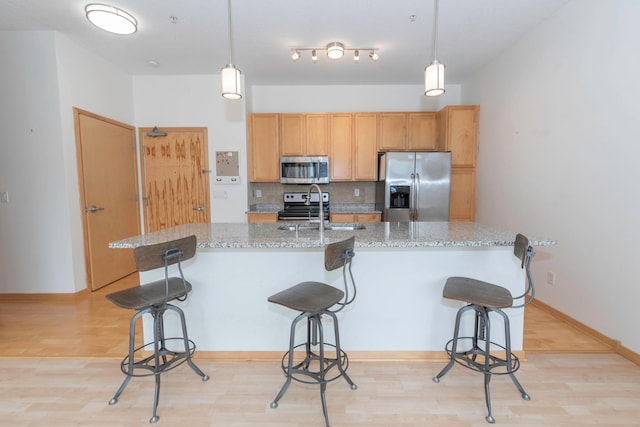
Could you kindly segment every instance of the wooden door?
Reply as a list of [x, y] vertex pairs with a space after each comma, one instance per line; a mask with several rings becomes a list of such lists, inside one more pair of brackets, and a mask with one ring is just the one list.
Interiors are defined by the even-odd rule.
[[166, 132], [166, 136], [149, 136], [150, 128], [140, 128], [139, 132], [143, 161], [143, 181], [145, 232], [151, 232], [189, 223], [210, 223], [209, 176], [211, 172], [208, 165], [207, 128], [161, 128], [160, 131]]
[[74, 108], [74, 115], [84, 240], [85, 263], [89, 288], [94, 291], [136, 271], [131, 249], [109, 249], [107, 243], [140, 234], [136, 152], [135, 145], [135, 131], [133, 127], [78, 109]]

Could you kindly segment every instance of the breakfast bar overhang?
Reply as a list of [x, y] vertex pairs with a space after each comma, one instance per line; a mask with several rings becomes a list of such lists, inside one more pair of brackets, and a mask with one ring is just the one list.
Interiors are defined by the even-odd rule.
[[[387, 223], [366, 223], [364, 229], [348, 230], [325, 230], [321, 237], [319, 231], [314, 229], [284, 230], [275, 223], [233, 223], [189, 224], [121, 240], [110, 244], [110, 248], [129, 248], [171, 240], [194, 234], [198, 239], [197, 255], [184, 265], [184, 274], [194, 288], [190, 297], [180, 305], [185, 313], [189, 329], [189, 336], [196, 344], [199, 351], [260, 354], [281, 353], [288, 345], [288, 329], [294, 312], [266, 301], [269, 296], [298, 282], [312, 280], [342, 286], [341, 270], [325, 272], [322, 249], [324, 244], [356, 236], [353, 272], [357, 286], [356, 302], [339, 313], [342, 346], [354, 357], [375, 357], [426, 358], [429, 352], [442, 353], [446, 342], [451, 338], [456, 313], [462, 304], [442, 299], [442, 288], [448, 276], [468, 276], [504, 286], [515, 295], [522, 294], [526, 275], [513, 255], [515, 232], [471, 222], [429, 222]], [[506, 309], [511, 323], [512, 349], [522, 351], [524, 313], [522, 309]], [[163, 278], [163, 269], [140, 273], [141, 284]], [[529, 236], [532, 246], [554, 245], [556, 241]], [[168, 335], [178, 332], [176, 325], [168, 318], [165, 326]], [[492, 340], [504, 342], [497, 326]], [[470, 318], [464, 326], [471, 335], [474, 323]], [[145, 337], [151, 334], [149, 321], [145, 319]]]

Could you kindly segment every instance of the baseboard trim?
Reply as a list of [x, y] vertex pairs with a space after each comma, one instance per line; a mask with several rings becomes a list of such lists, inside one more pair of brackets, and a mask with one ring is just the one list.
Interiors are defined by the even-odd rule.
[[626, 347], [622, 346], [620, 341], [609, 337], [593, 329], [571, 317], [544, 303], [536, 299], [531, 304], [575, 328], [587, 335], [609, 347], [614, 352], [640, 366], [640, 355]]

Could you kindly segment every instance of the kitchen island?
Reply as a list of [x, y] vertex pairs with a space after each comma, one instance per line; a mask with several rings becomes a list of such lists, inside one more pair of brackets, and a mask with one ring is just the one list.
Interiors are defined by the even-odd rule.
[[[356, 302], [339, 313], [342, 345], [353, 357], [398, 358], [419, 358], [442, 357], [445, 343], [451, 338], [455, 315], [460, 304], [442, 298], [442, 288], [448, 276], [469, 276], [506, 286], [515, 296], [523, 292], [525, 281], [524, 272], [513, 255], [514, 232], [475, 223], [418, 222], [414, 223], [365, 223], [365, 229], [347, 230], [325, 230], [321, 239], [318, 230], [292, 227], [282, 231], [282, 223], [239, 223], [188, 224], [111, 243], [110, 248], [129, 248], [166, 241], [194, 234], [198, 241], [197, 256], [185, 263], [184, 273], [194, 288], [186, 302], [180, 303], [186, 314], [190, 337], [196, 342], [199, 351], [218, 352], [219, 357], [272, 357], [287, 349], [289, 325], [296, 312], [267, 302], [269, 296], [300, 281], [316, 280], [342, 287], [341, 270], [325, 272], [322, 249], [325, 244], [356, 235], [353, 271], [358, 288]], [[518, 352], [522, 350], [523, 309], [506, 310], [511, 320], [512, 348]], [[141, 283], [163, 278], [163, 270], [140, 273]], [[533, 246], [554, 245], [553, 240], [528, 236]], [[175, 333], [173, 322], [167, 320], [167, 334]], [[496, 326], [494, 340], [502, 341]], [[145, 320], [145, 336], [149, 334], [149, 322]]]

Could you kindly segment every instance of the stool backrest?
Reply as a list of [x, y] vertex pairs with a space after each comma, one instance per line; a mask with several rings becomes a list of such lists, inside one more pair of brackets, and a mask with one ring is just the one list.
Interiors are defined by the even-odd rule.
[[355, 236], [345, 240], [332, 243], [325, 246], [325, 270], [332, 271], [342, 267], [343, 271], [344, 293], [344, 300], [338, 303], [339, 308], [333, 312], [339, 311], [354, 301], [357, 292], [354, 278], [351, 270], [352, 260], [355, 255], [354, 250]]
[[196, 251], [196, 236], [191, 236], [166, 242], [156, 244], [137, 247], [134, 250], [134, 258], [138, 271], [146, 271], [175, 264], [193, 257]]
[[526, 279], [527, 285], [523, 294], [513, 298], [514, 300], [519, 299], [523, 299], [522, 303], [518, 305], [513, 305], [512, 308], [520, 308], [529, 304], [535, 298], [535, 288], [530, 267], [531, 260], [536, 255], [527, 237], [521, 234], [517, 234], [514, 245], [514, 256], [520, 260], [521, 264], [521, 268], [524, 268], [526, 272]]

